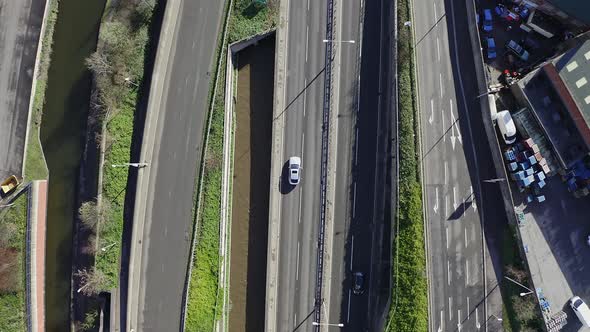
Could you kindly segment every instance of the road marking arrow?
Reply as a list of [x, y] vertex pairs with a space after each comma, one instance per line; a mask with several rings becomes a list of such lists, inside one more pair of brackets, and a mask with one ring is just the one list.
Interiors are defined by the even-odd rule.
[[[451, 281], [450, 263], [448, 260], [447, 262], [447, 273], [448, 281], [448, 285], [450, 285]], [[451, 305], [450, 299], [451, 300], [449, 297], [449, 308]], [[450, 311], [450, 308], [449, 309]]]
[[455, 149], [456, 139], [457, 137], [455, 135], [455, 120], [456, 122], [453, 112], [453, 108], [452, 99], [450, 99], [450, 106], [451, 124], [451, 142], [453, 151]]
[[435, 213], [438, 213], [439, 205], [438, 191], [438, 187], [435, 187], [435, 199], [436, 201], [434, 206], [433, 209]]

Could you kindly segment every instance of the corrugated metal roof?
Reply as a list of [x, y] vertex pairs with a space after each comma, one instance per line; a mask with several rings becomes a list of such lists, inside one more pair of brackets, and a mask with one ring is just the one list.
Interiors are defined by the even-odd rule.
[[[586, 123], [590, 126], [590, 84], [587, 83], [590, 79], [590, 41], [587, 41], [581, 45], [570, 50], [554, 61], [555, 67], [568, 90], [574, 99]], [[587, 2], [590, 6], [590, 1]]]

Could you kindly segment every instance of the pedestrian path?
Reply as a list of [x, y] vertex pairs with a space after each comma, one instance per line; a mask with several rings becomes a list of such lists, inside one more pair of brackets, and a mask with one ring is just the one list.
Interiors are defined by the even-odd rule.
[[30, 318], [32, 331], [37, 332], [45, 331], [44, 295], [45, 293], [45, 259], [46, 225], [47, 197], [47, 180], [40, 180], [34, 181], [29, 189], [29, 204], [28, 223], [30, 235], [30, 267], [30, 291]]

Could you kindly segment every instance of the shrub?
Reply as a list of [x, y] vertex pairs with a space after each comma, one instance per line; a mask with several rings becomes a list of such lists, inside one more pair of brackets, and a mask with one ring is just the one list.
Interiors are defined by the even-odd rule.
[[398, 198], [399, 214], [396, 220], [397, 231], [394, 238], [393, 291], [389, 322], [386, 331], [428, 331], [428, 322], [427, 284], [424, 235], [424, 227], [422, 211], [422, 193], [419, 174], [420, 163], [418, 143], [419, 128], [415, 96], [414, 60], [413, 45], [411, 30], [402, 24], [410, 17], [410, 4], [408, 0], [398, 2], [398, 64], [398, 84], [399, 102], [398, 106], [399, 164], [399, 194]]

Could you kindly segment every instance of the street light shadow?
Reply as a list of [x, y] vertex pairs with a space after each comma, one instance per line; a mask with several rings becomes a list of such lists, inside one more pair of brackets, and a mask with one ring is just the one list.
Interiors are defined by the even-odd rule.
[[[482, 316], [481, 318], [477, 318], [479, 314], [475, 312], [477, 311], [479, 312], [483, 311], [483, 307], [484, 301], [489, 295], [497, 289], [499, 285], [496, 282], [495, 286], [488, 290], [484, 297], [480, 301], [476, 303], [473, 307], [468, 313], [466, 317], [461, 320], [460, 325], [464, 329], [459, 329], [458, 327], [453, 330], [459, 332], [465, 329], [464, 323], [466, 323], [476, 315], [476, 328], [480, 324], [478, 330], [483, 330], [485, 325], [490, 331], [490, 327], [488, 323], [492, 317], [496, 317], [496, 315], [492, 314], [486, 319]], [[479, 307], [482, 310], [478, 310]]]
[[293, 332], [297, 331], [300, 327], [302, 327], [305, 322], [313, 315], [315, 311], [315, 306], [314, 308], [292, 331]]
[[283, 111], [276, 116], [273, 120], [274, 121], [280, 118], [304, 93], [320, 76], [325, 70], [325, 65], [313, 78], [311, 81], [309, 81], [305, 87], [289, 102]]
[[442, 19], [446, 17], [446, 13], [444, 13], [429, 29], [424, 35], [420, 37], [420, 39], [416, 42], [416, 46], [420, 44], [423, 40], [438, 24], [438, 23], [442, 21]]
[[428, 155], [443, 139], [452, 129], [459, 121], [459, 116], [456, 120], [450, 124], [443, 134], [438, 139], [428, 150], [427, 152], [423, 154], [422, 159], [423, 162], [424, 160]]
[[473, 205], [474, 197], [473, 193], [469, 195], [457, 206], [457, 207], [451, 214], [447, 219], [447, 221], [451, 221], [456, 220], [462, 217], [469, 208]]

